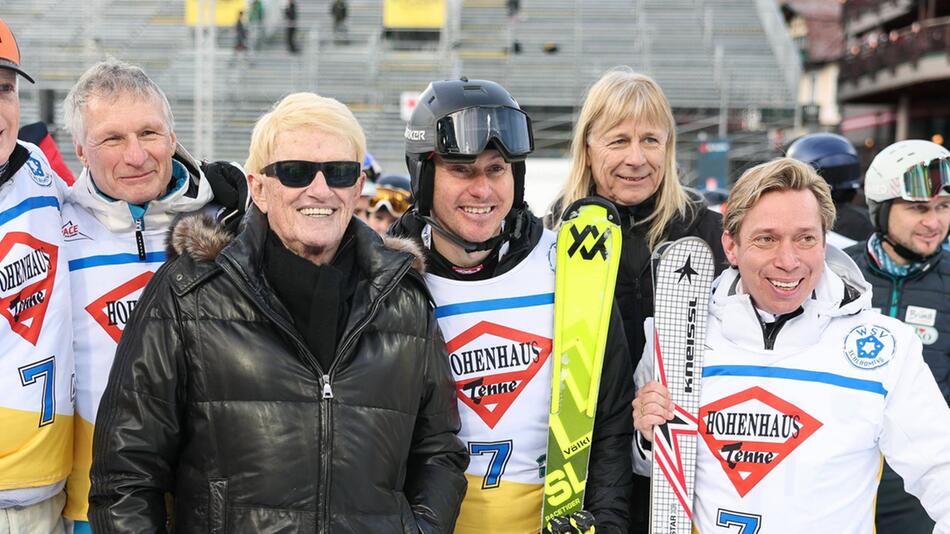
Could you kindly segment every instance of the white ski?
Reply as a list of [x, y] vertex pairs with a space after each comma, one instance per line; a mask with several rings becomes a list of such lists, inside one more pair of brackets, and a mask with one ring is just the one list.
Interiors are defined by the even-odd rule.
[[691, 527], [700, 392], [705, 338], [705, 327], [711, 285], [715, 272], [713, 255], [705, 241], [696, 237], [688, 237], [661, 246], [655, 254], [654, 299], [655, 355], [654, 378], [667, 387], [674, 404], [674, 419], [654, 430], [651, 494], [651, 534], [689, 534]]

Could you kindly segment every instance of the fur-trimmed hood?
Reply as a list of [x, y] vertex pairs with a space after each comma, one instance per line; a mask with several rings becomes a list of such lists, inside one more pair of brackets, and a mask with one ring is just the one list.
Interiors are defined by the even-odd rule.
[[[186, 255], [199, 262], [214, 262], [223, 250], [235, 239], [236, 235], [217, 222], [210, 216], [204, 213], [195, 213], [179, 216], [169, 231], [166, 247], [169, 260]], [[384, 236], [381, 243], [386, 250], [408, 254], [413, 257], [412, 268], [420, 274], [425, 274], [425, 257], [419, 245], [411, 239], [391, 236]], [[359, 241], [373, 240], [375, 232], [355, 217], [350, 222], [351, 227], [348, 231]], [[255, 208], [251, 208], [238, 231], [246, 230], [247, 225], [263, 222], [266, 226], [266, 218]]]

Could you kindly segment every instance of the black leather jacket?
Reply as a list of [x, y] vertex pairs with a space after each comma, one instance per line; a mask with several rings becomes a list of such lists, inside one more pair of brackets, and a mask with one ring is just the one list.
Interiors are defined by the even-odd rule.
[[451, 532], [467, 485], [463, 473], [469, 459], [456, 435], [459, 421], [444, 342], [433, 318], [414, 254], [385, 246], [372, 230], [354, 219], [351, 230], [361, 278], [352, 297], [352, 307], [332, 365], [322, 370], [259, 270], [267, 225], [263, 215], [252, 207], [234, 240], [206, 220], [186, 218], [174, 228], [171, 245], [180, 256], [164, 265], [149, 284], [121, 341], [99, 412], [95, 434], [90, 517], [94, 532], [165, 532], [166, 526], [165, 492], [173, 494], [175, 532], [396, 533]]

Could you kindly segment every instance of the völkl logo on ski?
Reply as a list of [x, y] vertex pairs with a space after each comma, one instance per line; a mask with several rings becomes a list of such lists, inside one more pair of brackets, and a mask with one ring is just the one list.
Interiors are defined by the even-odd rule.
[[[577, 226], [570, 226], [569, 230], [574, 241], [568, 249], [568, 256], [572, 257], [579, 251], [582, 258], [586, 260], [592, 260], [599, 254], [603, 260], [607, 258], [606, 240], [609, 235], [605, 232], [600, 232], [594, 225], [588, 225], [579, 231]], [[591, 236], [593, 243], [586, 249], [582, 247], [588, 236]]]
[[55, 280], [57, 268], [58, 248], [31, 235], [23, 232], [8, 232], [0, 242], [0, 312], [8, 321], [13, 331], [32, 344], [36, 344], [42, 328]]

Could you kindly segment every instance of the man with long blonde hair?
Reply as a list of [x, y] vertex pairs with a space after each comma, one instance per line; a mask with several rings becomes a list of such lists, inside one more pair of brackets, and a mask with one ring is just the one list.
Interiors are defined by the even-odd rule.
[[[578, 199], [593, 195], [608, 199], [616, 205], [621, 216], [623, 244], [615, 296], [622, 316], [633, 365], [637, 366], [646, 338], [643, 327], [644, 319], [653, 315], [653, 282], [649, 259], [656, 246], [665, 241], [688, 236], [699, 236], [713, 249], [717, 272], [726, 266], [720, 241], [721, 216], [707, 208], [703, 198], [681, 186], [676, 167], [676, 124], [668, 101], [661, 88], [652, 78], [622, 67], [607, 72], [590, 89], [575, 127], [571, 150], [572, 162], [569, 177], [546, 222], [550, 228], [560, 219], [561, 211]], [[634, 479], [634, 496], [631, 511], [632, 533], [646, 532], [649, 503], [649, 481], [639, 476]]]

